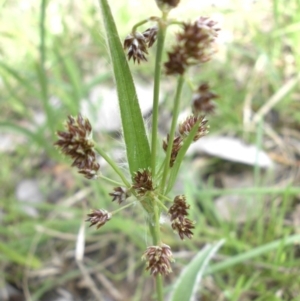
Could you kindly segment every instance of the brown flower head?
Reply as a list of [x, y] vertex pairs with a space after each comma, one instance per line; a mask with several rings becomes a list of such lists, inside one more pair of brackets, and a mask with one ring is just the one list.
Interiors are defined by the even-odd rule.
[[124, 49], [128, 51], [127, 52], [128, 59], [129, 61], [132, 57], [134, 62], [136, 61], [140, 64], [140, 61], [147, 61], [145, 54], [148, 54], [147, 49], [147, 41], [149, 44], [149, 40], [145, 39], [144, 35], [138, 32], [133, 32], [126, 37], [124, 41]]
[[146, 251], [144, 253], [142, 259], [147, 261], [147, 265], [146, 270], [150, 270], [151, 275], [156, 276], [157, 274], [166, 275], [172, 272], [172, 270], [170, 262], [174, 261], [172, 255], [171, 248], [167, 245], [163, 244], [162, 246], [152, 246], [148, 247]]
[[197, 115], [201, 114], [206, 113], [206, 114], [213, 113], [215, 108], [215, 102], [212, 100], [218, 98], [218, 95], [211, 91], [209, 85], [206, 83], [202, 83], [198, 88], [197, 93], [193, 95], [192, 104], [192, 109], [194, 114]]
[[196, 141], [208, 133], [208, 130], [207, 121], [204, 116], [190, 115], [192, 116], [187, 117], [186, 120], [179, 125], [179, 132], [182, 137], [187, 137], [194, 126], [197, 122], [200, 122], [198, 128], [197, 132], [193, 140]]
[[[173, 144], [172, 149], [170, 161], [170, 167], [172, 167], [173, 166], [179, 151], [181, 149], [182, 145], [182, 141], [183, 141], [182, 137], [178, 136], [176, 136], [173, 140]], [[165, 152], [167, 151], [169, 140], [169, 135], [167, 135], [167, 139], [163, 140], [163, 148]]]
[[103, 209], [93, 209], [91, 213], [89, 214], [88, 215], [88, 219], [85, 221], [91, 222], [90, 227], [94, 225], [96, 225], [96, 227], [97, 229], [104, 225], [106, 222], [110, 220], [112, 216], [111, 213], [110, 213]]
[[94, 150], [94, 144], [92, 140], [92, 128], [88, 119], [84, 118], [79, 114], [77, 118], [72, 117], [74, 116], [69, 116], [65, 126], [68, 131], [58, 131], [57, 134], [59, 138], [55, 145], [59, 147], [64, 154], [74, 159], [72, 166], [76, 166], [79, 170], [79, 173], [85, 174], [85, 177], [89, 179], [97, 177], [97, 173], [100, 167], [100, 166], [96, 159], [96, 154]]
[[182, 75], [185, 71], [187, 66], [187, 58], [185, 54], [180, 47], [175, 47], [172, 52], [168, 52], [168, 61], [164, 64], [166, 73], [168, 75], [178, 74]]
[[149, 28], [145, 31], [142, 33], [145, 39], [145, 41], [147, 44], [148, 48], [150, 48], [155, 42], [157, 38], [158, 28], [159, 27], [155, 26], [150, 28]]
[[131, 194], [129, 190], [123, 187], [115, 187], [114, 190], [114, 192], [108, 194], [113, 197], [112, 201], [113, 201], [117, 200], [119, 204], [120, 204], [126, 200]]
[[168, 11], [174, 8], [179, 4], [180, 0], [156, 0], [157, 6], [163, 11]]
[[174, 198], [174, 203], [169, 209], [168, 213], [169, 213], [171, 217], [170, 216], [171, 221], [172, 221], [179, 217], [184, 217], [188, 215], [187, 211], [190, 207], [191, 206], [186, 203], [186, 197], [183, 195], [179, 195]]
[[193, 232], [192, 234], [192, 229], [194, 229], [194, 223], [190, 220], [187, 218], [188, 214], [187, 210], [191, 207], [186, 202], [186, 197], [183, 195], [179, 195], [174, 198], [174, 203], [170, 208], [168, 212], [170, 215], [171, 224], [173, 229], [178, 232], [179, 235], [182, 240], [185, 236], [189, 238], [192, 238]]
[[183, 23], [183, 31], [177, 34], [177, 43], [174, 47], [172, 51], [168, 53], [169, 60], [165, 64], [166, 74], [182, 74], [186, 71], [187, 67], [197, 64], [207, 62], [210, 58], [212, 54], [211, 45], [217, 35], [218, 29], [215, 28], [216, 22], [204, 17], [200, 17], [196, 22], [192, 23]]
[[154, 190], [151, 172], [147, 169], [142, 169], [144, 170], [140, 170], [135, 173], [133, 181], [133, 187], [139, 195], [145, 195], [148, 191], [152, 191]]
[[183, 240], [185, 235], [187, 237], [190, 239], [192, 238], [193, 234], [192, 229], [196, 228], [195, 227], [193, 222], [187, 218], [180, 218], [178, 217], [172, 221], [172, 227], [179, 235], [182, 240]]

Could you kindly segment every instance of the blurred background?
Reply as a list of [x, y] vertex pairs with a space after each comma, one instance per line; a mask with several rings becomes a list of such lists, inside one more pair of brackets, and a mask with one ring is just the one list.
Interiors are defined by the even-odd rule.
[[[67, 116], [81, 112], [89, 118], [95, 131], [94, 137], [112, 157], [124, 167], [124, 151], [113, 79], [97, 1], [41, 0], [0, 0], [0, 146], [1, 158], [0, 181], [0, 301], [38, 300], [45, 301], [118, 300], [152, 300], [154, 280], [145, 271], [141, 256], [151, 240], [146, 230], [145, 217], [139, 207], [128, 209], [117, 215], [100, 230], [85, 227], [85, 242], [84, 259], [80, 260], [76, 245], [82, 237], [79, 233], [90, 208], [118, 209], [107, 193], [112, 192], [112, 186], [102, 181], [87, 181], [70, 167], [70, 161], [60, 155], [53, 145], [56, 140], [55, 131], [64, 129], [62, 125]], [[181, 241], [173, 232], [168, 222], [162, 226], [164, 242], [171, 246], [176, 261], [173, 265], [174, 273], [165, 280], [168, 289], [185, 265], [205, 245], [225, 238], [226, 242], [212, 262], [206, 276], [199, 287], [199, 300], [206, 301], [297, 301], [300, 294], [300, 249], [297, 243], [284, 244], [300, 232], [300, 191], [299, 182], [300, 152], [300, 95], [299, 82], [300, 52], [300, 0], [219, 1], [181, 0], [181, 4], [171, 14], [172, 18], [192, 21], [201, 16], [210, 16], [221, 29], [217, 42], [217, 53], [209, 63], [191, 70], [189, 83], [184, 88], [182, 104], [182, 116], [189, 113], [193, 88], [205, 80], [219, 96], [214, 116], [208, 116], [210, 133], [191, 148], [183, 166], [175, 190], [171, 196], [185, 193], [191, 208], [191, 218], [197, 222], [192, 241]], [[121, 40], [125, 38], [134, 24], [150, 16], [160, 16], [154, 0], [111, 0], [110, 2]], [[146, 122], [150, 120], [155, 49], [151, 49], [148, 62], [137, 66], [130, 62]], [[161, 116], [160, 124], [161, 138], [165, 136], [169, 129], [175, 79], [163, 76], [160, 110]], [[168, 32], [166, 47], [170, 47], [177, 26], [172, 26]], [[100, 161], [102, 174], [113, 178], [112, 170]], [[275, 242], [284, 237], [282, 244]]]

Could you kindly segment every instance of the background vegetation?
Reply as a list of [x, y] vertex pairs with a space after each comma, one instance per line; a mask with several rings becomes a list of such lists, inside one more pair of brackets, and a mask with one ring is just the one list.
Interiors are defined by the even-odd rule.
[[[79, 229], [89, 208], [115, 208], [108, 195], [112, 187], [103, 182], [83, 180], [56, 151], [53, 145], [56, 130], [61, 128], [67, 115], [85, 111], [96, 125], [105, 117], [100, 109], [106, 98], [112, 96], [101, 91], [113, 90], [111, 67], [102, 34], [97, 3], [93, 1], [10, 1], [0, 0], [0, 13], [0, 112], [1, 161], [0, 178], [0, 292], [1, 300], [12, 300], [14, 294], [21, 300], [151, 300], [153, 281], [143, 270], [145, 264], [139, 259], [149, 240], [145, 230], [145, 221], [139, 210], [130, 210], [114, 218], [99, 231], [92, 229], [86, 230], [86, 246], [83, 267], [76, 264], [76, 245]], [[300, 92], [299, 87], [300, 47], [300, 1], [221, 1], [214, 6], [209, 1], [185, 0], [173, 13], [173, 17], [194, 19], [201, 15], [207, 15], [219, 22], [221, 31], [218, 43], [218, 52], [208, 67], [193, 70], [191, 85], [196, 85], [203, 80], [208, 81], [216, 93], [220, 95], [216, 114], [209, 118], [210, 134], [236, 137], [265, 150], [276, 164], [271, 171], [262, 170], [257, 166], [249, 166], [212, 157], [196, 155], [187, 159], [182, 171], [183, 179], [177, 184], [183, 186], [192, 208], [192, 217], [197, 223], [193, 240], [182, 242], [174, 238], [168, 224], [164, 228], [168, 243], [172, 248], [176, 259], [173, 276], [167, 280], [172, 285], [178, 273], [199, 249], [207, 243], [226, 238], [225, 243], [213, 261], [199, 291], [202, 300], [247, 301], [297, 301], [300, 294], [299, 254], [300, 196], [299, 180], [300, 152]], [[159, 14], [154, 1], [112, 0], [111, 5], [121, 38], [125, 38], [134, 24], [144, 18]], [[96, 137], [113, 157], [122, 159], [124, 149], [113, 113], [109, 113], [110, 127], [95, 126]], [[154, 61], [151, 55], [148, 64], [132, 65], [133, 74], [147, 94]], [[169, 116], [173, 80], [164, 78], [165, 93], [160, 111]], [[160, 126], [163, 134], [168, 118], [163, 118]], [[102, 172], [107, 174], [111, 172], [103, 163]], [[186, 87], [187, 104], [192, 92]], [[169, 30], [169, 38], [176, 27]]]

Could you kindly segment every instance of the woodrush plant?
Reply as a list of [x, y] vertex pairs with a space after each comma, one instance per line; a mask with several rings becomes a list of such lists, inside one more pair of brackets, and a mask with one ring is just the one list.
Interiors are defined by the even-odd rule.
[[[172, 272], [171, 264], [174, 260], [170, 246], [166, 245], [161, 234], [160, 218], [163, 212], [168, 215], [173, 229], [181, 239], [192, 239], [195, 222], [188, 218], [189, 205], [184, 194], [171, 198], [169, 195], [175, 183], [181, 163], [190, 145], [208, 133], [206, 115], [213, 113], [215, 107], [214, 100], [217, 96], [207, 83], [200, 83], [191, 101], [192, 114], [178, 125], [178, 119], [182, 96], [182, 89], [190, 67], [207, 63], [214, 52], [214, 42], [219, 30], [215, 22], [206, 17], [199, 17], [195, 22], [183, 22], [168, 18], [169, 12], [179, 4], [180, 0], [155, 0], [162, 13], [160, 17], [150, 17], [137, 23], [125, 39], [122, 47], [107, 0], [99, 0], [118, 94], [124, 139], [130, 176], [126, 178], [126, 174], [118, 165], [92, 137], [92, 127], [88, 119], [79, 113], [77, 117], [69, 116], [65, 124], [66, 130], [57, 132], [58, 140], [55, 144], [66, 155], [73, 159], [72, 165], [86, 178], [92, 180], [104, 179], [114, 185], [110, 194], [113, 200], [122, 206], [130, 197], [134, 199], [115, 211], [109, 212], [104, 209], [93, 209], [87, 219], [91, 226], [102, 227], [118, 212], [137, 203], [146, 212], [149, 231], [152, 237], [152, 245], [148, 246], [142, 256], [146, 263], [146, 268], [156, 280], [157, 300], [164, 300], [162, 277]], [[156, 52], [154, 78], [151, 141], [148, 139], [133, 80], [126, 58], [138, 64], [147, 62], [148, 49], [156, 44]], [[197, 286], [209, 260], [221, 245], [221, 243], [201, 250], [192, 263], [186, 268], [174, 287], [172, 300], [190, 300], [195, 297]], [[162, 142], [158, 136], [159, 102], [161, 75], [177, 77], [177, 84], [174, 99], [172, 120], [169, 133]], [[164, 43], [167, 28], [172, 25], [178, 25], [173, 47], [167, 52], [167, 61], [163, 62]], [[119, 183], [100, 174], [100, 165], [97, 159], [99, 154], [113, 169], [120, 178]], [[158, 147], [162, 147], [165, 153], [162, 163], [157, 155]], [[142, 32], [137, 30], [142, 26], [149, 23], [155, 24]]]

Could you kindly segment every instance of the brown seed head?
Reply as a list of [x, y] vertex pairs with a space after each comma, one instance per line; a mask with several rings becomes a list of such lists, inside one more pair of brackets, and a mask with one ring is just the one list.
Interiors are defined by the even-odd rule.
[[186, 197], [183, 195], [179, 195], [174, 198], [174, 203], [170, 208], [168, 212], [170, 215], [171, 216], [170, 219], [172, 221], [179, 217], [184, 217], [188, 215], [187, 211], [190, 207], [191, 206], [186, 203]]
[[179, 125], [179, 132], [180, 134], [183, 138], [188, 136], [190, 132], [197, 122], [200, 122], [198, 128], [197, 132], [193, 140], [196, 141], [208, 133], [208, 130], [207, 121], [204, 116], [192, 115], [188, 117], [187, 116], [186, 120]]
[[110, 220], [112, 216], [111, 213], [110, 213], [103, 209], [93, 209], [91, 213], [89, 214], [88, 215], [88, 219], [85, 221], [91, 222], [90, 227], [94, 225], [96, 225], [96, 227], [97, 229], [104, 225], [106, 222]]
[[183, 23], [183, 31], [177, 34], [177, 43], [174, 47], [172, 51], [168, 53], [169, 60], [165, 64], [166, 74], [182, 74], [185, 72], [187, 67], [197, 64], [207, 62], [210, 58], [212, 54], [211, 45], [217, 35], [219, 29], [213, 28], [216, 24], [215, 22], [204, 17], [200, 17], [196, 22], [192, 23]]
[[124, 43], [124, 49], [128, 51], [127, 52], [128, 59], [129, 61], [132, 57], [134, 62], [137, 61], [139, 65], [141, 60], [142, 61], [147, 61], [145, 54], [148, 54], [147, 50], [147, 41], [148, 43], [150, 42], [145, 39], [144, 35], [138, 32], [135, 32], [130, 34], [125, 38]]
[[129, 190], [123, 187], [115, 187], [114, 190], [114, 192], [108, 194], [113, 197], [112, 201], [113, 201], [117, 200], [119, 204], [120, 204], [126, 200], [131, 194]]
[[194, 229], [194, 223], [190, 220], [187, 218], [188, 214], [187, 210], [191, 207], [186, 202], [186, 197], [183, 195], [179, 195], [174, 198], [174, 203], [170, 208], [168, 212], [170, 215], [171, 224], [173, 229], [178, 232], [179, 235], [182, 240], [185, 236], [189, 238], [192, 238], [193, 232], [192, 234], [192, 229]]
[[150, 28], [149, 28], [145, 31], [142, 33], [145, 39], [145, 41], [147, 44], [148, 48], [150, 48], [155, 42], [157, 38], [158, 28], [159, 27], [155, 26]]
[[92, 140], [92, 128], [90, 123], [88, 119], [82, 117], [80, 113], [76, 119], [72, 116], [68, 116], [68, 119], [65, 125], [66, 131], [58, 131], [57, 134], [59, 138], [55, 145], [59, 147], [64, 154], [74, 159], [72, 166], [76, 166], [79, 170], [80, 173], [84, 174], [86, 178], [91, 179], [97, 177], [97, 173], [100, 167], [100, 166], [96, 159], [96, 154], [94, 150], [94, 144]]
[[179, 218], [174, 219], [171, 224], [173, 229], [177, 232], [182, 240], [184, 239], [184, 236], [189, 237], [187, 238], [191, 239], [193, 235], [192, 229], [196, 228], [195, 227], [193, 222], [187, 218], [183, 218], [177, 217]]
[[149, 191], [153, 191], [154, 189], [153, 185], [152, 176], [150, 170], [146, 169], [142, 170], [140, 170], [135, 173], [133, 181], [133, 187], [139, 195], [144, 195]]
[[[182, 141], [183, 141], [182, 137], [178, 136], [176, 136], [173, 141], [173, 143], [171, 155], [170, 162], [170, 167], [172, 167], [173, 166], [179, 151], [181, 149], [182, 145]], [[163, 148], [165, 152], [167, 151], [169, 140], [169, 135], [167, 135], [167, 139], [163, 140]]]
[[157, 274], [166, 275], [172, 272], [171, 263], [173, 261], [172, 253], [170, 247], [167, 245], [163, 244], [162, 246], [152, 246], [148, 247], [146, 251], [144, 253], [142, 259], [147, 261], [147, 265], [146, 270], [150, 270], [151, 275], [156, 276]]
[[178, 74], [182, 75], [185, 71], [187, 66], [187, 58], [185, 54], [180, 47], [179, 48], [178, 46], [174, 48], [172, 52], [168, 52], [168, 61], [164, 64], [166, 73], [168, 75]]
[[156, 0], [157, 6], [163, 11], [168, 11], [174, 8], [179, 4], [180, 0]]
[[209, 85], [206, 83], [202, 83], [198, 88], [197, 93], [193, 95], [192, 104], [192, 109], [194, 114], [197, 115], [205, 113], [205, 114], [209, 114], [214, 112], [215, 106], [215, 102], [212, 100], [218, 98], [218, 95], [211, 91]]

